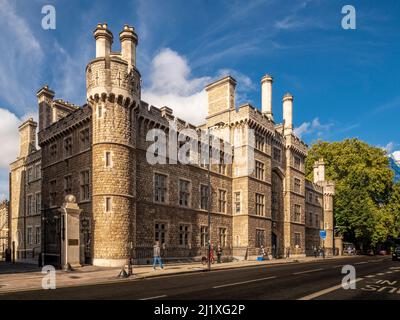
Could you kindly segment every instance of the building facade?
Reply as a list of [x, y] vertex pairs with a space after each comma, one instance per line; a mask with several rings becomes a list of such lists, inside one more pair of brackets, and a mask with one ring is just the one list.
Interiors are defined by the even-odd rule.
[[10, 247], [9, 246], [9, 203], [7, 200], [3, 200], [5, 201], [0, 202], [0, 256], [2, 260], [5, 256], [5, 250]]
[[[113, 35], [106, 24], [99, 24], [94, 32], [96, 44], [96, 56], [86, 67], [87, 104], [81, 107], [54, 98], [56, 94], [46, 86], [37, 93], [39, 108], [39, 125], [38, 140], [40, 149], [36, 150], [36, 123], [30, 119], [20, 127], [21, 149], [19, 157], [11, 166], [11, 203], [12, 237], [18, 244], [19, 250], [31, 250], [28, 227], [39, 225], [41, 232], [41, 249], [47, 263], [60, 264], [60, 242], [63, 235], [60, 210], [66, 195], [74, 195], [82, 212], [80, 225], [81, 263], [108, 266], [123, 265], [130, 256], [138, 263], [147, 263], [152, 255], [152, 247], [155, 241], [162, 243], [165, 257], [179, 259], [202, 257], [206, 252], [209, 231], [212, 245], [221, 244], [225, 257], [242, 259], [258, 255], [262, 245], [274, 258], [289, 255], [302, 256], [311, 252], [312, 248], [325, 246], [330, 252], [333, 247], [333, 183], [325, 181], [323, 160], [316, 163], [313, 183], [305, 179], [305, 160], [307, 156], [307, 145], [294, 134], [292, 118], [293, 96], [287, 93], [283, 98], [283, 124], [277, 124], [274, 119], [272, 105], [272, 77], [267, 75], [261, 79], [262, 102], [261, 111], [249, 104], [239, 106], [235, 104], [236, 80], [229, 76], [209, 84], [205, 89], [208, 96], [208, 114], [203, 125], [195, 126], [174, 116], [171, 107], [156, 108], [141, 100], [141, 75], [136, 66], [136, 49], [138, 38], [133, 28], [126, 25], [120, 34], [121, 52], [112, 52]], [[210, 164], [211, 197], [209, 198], [207, 166], [200, 162], [188, 164], [149, 164], [147, 153], [153, 142], [148, 140], [152, 128], [166, 133], [168, 150], [171, 150], [172, 140], [184, 136], [187, 129], [193, 129], [200, 134], [212, 130], [213, 137], [229, 145], [229, 151], [219, 149], [221, 160], [228, 152], [235, 159], [243, 156], [246, 161], [228, 163], [222, 162]], [[31, 210], [29, 196], [40, 193], [40, 205]], [[327, 230], [328, 238], [322, 243], [318, 234], [321, 229]], [[208, 205], [210, 199], [211, 229], [208, 231]], [[41, 167], [41, 173], [30, 174], [29, 169]], [[175, 138], [171, 138], [172, 124], [176, 129]]]

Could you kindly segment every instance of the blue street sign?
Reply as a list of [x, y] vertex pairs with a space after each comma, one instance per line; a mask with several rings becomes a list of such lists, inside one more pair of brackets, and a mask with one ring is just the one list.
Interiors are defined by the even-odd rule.
[[321, 230], [320, 232], [320, 236], [324, 241], [326, 238], [326, 230]]

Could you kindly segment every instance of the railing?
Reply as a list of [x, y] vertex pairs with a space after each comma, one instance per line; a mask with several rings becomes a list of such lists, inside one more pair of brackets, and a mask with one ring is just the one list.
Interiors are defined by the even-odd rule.
[[[200, 260], [202, 256], [207, 256], [208, 251], [207, 247], [193, 247], [189, 246], [167, 247], [169, 246], [162, 247], [161, 245], [160, 249], [161, 257], [166, 261], [174, 261], [179, 262]], [[132, 250], [132, 257], [136, 263], [143, 264], [151, 264], [152, 262], [154, 250], [153, 246], [138, 246]], [[222, 248], [222, 257], [227, 259], [227, 257], [231, 258], [232, 254], [232, 248]], [[213, 248], [215, 259], [216, 257], [216, 248]]]

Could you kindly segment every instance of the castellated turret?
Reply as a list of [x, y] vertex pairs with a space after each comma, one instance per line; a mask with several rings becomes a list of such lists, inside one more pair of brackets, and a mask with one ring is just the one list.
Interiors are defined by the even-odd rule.
[[136, 168], [133, 110], [139, 106], [140, 100], [140, 74], [136, 67], [136, 52], [137, 36], [133, 27], [125, 26], [120, 34], [122, 53], [112, 52], [113, 35], [106, 24], [99, 24], [93, 33], [96, 41], [96, 58], [89, 63], [86, 70], [87, 90], [87, 100], [92, 109], [93, 144], [92, 153], [92, 167], [94, 236], [93, 243], [94, 254], [93, 264], [100, 266], [117, 266], [124, 265], [129, 257], [130, 244], [134, 245], [134, 228], [136, 216], [135, 199]]

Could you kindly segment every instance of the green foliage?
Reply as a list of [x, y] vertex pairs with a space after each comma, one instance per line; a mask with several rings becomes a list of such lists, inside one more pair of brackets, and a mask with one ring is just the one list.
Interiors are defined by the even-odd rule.
[[326, 164], [326, 179], [334, 181], [336, 185], [336, 194], [334, 204], [334, 211], [336, 223], [340, 232], [345, 236], [346, 240], [353, 241], [366, 246], [373, 246], [386, 240], [388, 236], [399, 237], [400, 189], [399, 185], [393, 186], [393, 173], [389, 166], [389, 161], [385, 153], [382, 149], [371, 146], [357, 139], [348, 139], [343, 141], [330, 143], [319, 141], [311, 147], [306, 165], [306, 173], [308, 178], [312, 180], [314, 162], [323, 157]]

